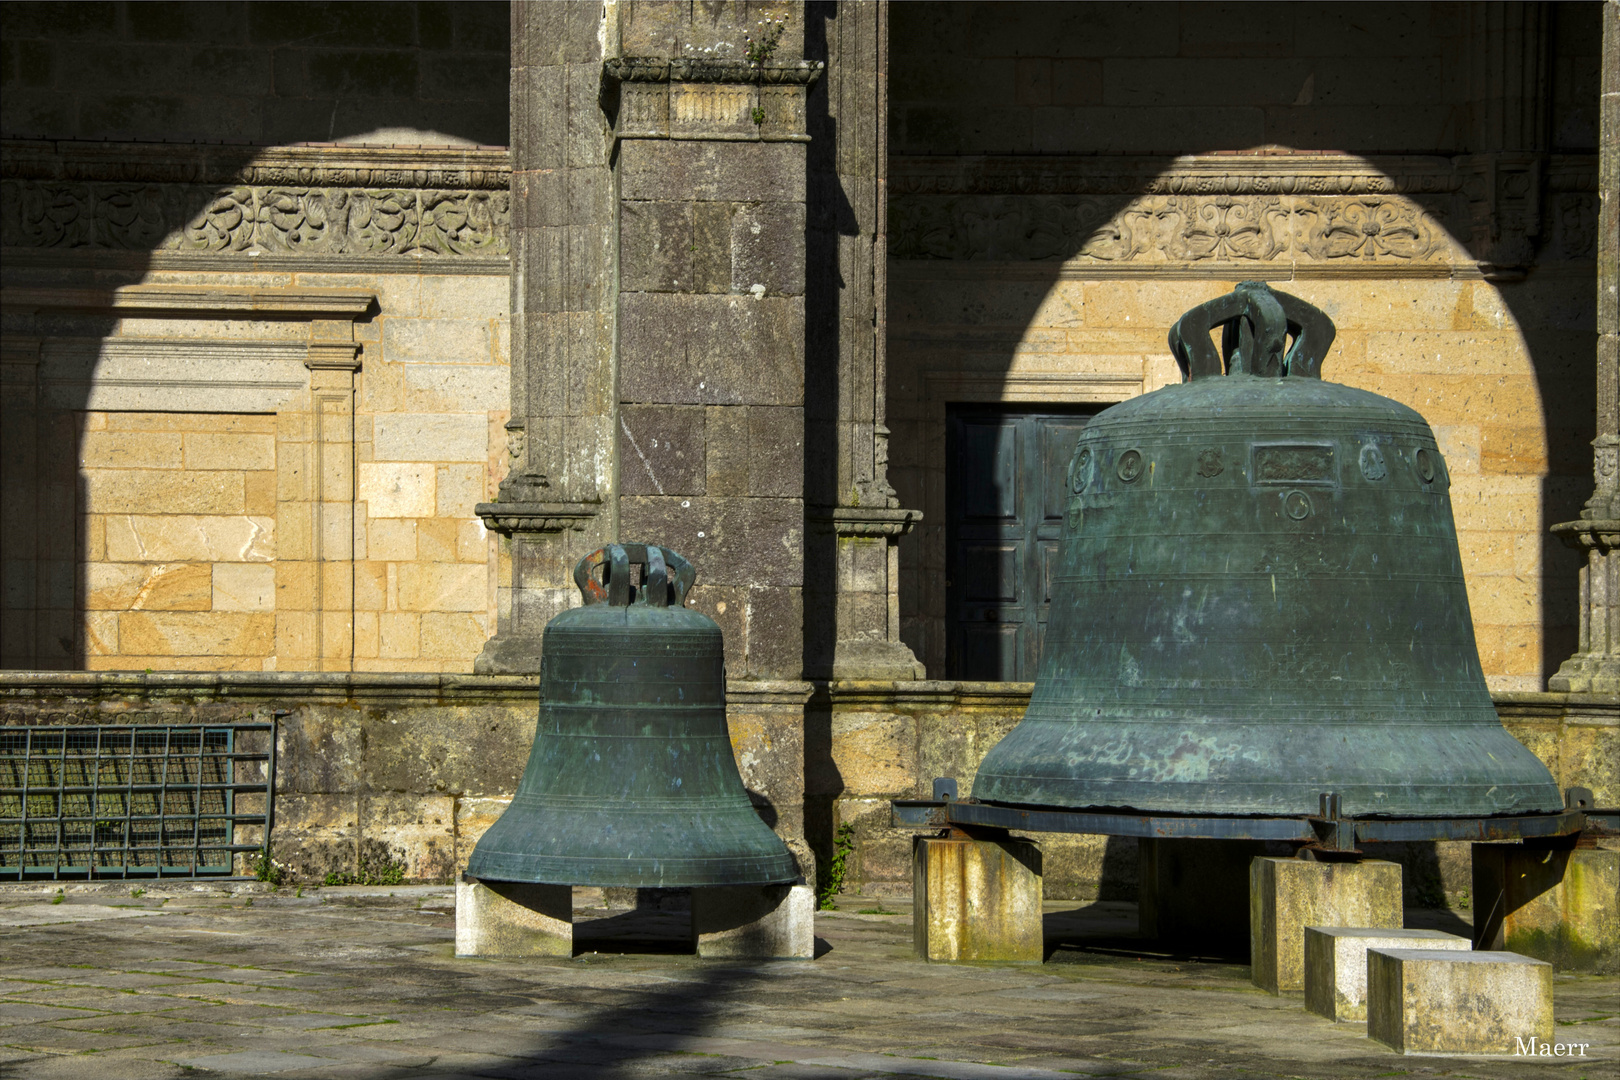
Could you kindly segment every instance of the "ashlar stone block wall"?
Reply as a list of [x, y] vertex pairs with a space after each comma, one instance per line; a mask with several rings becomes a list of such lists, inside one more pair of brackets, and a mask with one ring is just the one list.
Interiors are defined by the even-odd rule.
[[[8, 348], [34, 350], [7, 392], [35, 399], [42, 421], [27, 450], [34, 460], [78, 465], [60, 484], [21, 463], [7, 472], [7, 506], [65, 510], [14, 519], [7, 554], [6, 667], [215, 671], [467, 671], [494, 626], [496, 544], [472, 508], [490, 497], [506, 468], [508, 377], [504, 261], [476, 260], [435, 273], [340, 274], [321, 270], [257, 273], [148, 272], [133, 294], [194, 296], [197, 281], [243, 305], [339, 295], [365, 309], [347, 319], [227, 317], [223, 313], [134, 311], [113, 321], [63, 310], [8, 322]], [[33, 293], [47, 304], [79, 302], [57, 289]], [[319, 358], [331, 346], [346, 359], [332, 369]], [[329, 330], [342, 340], [329, 347], [318, 337]]]

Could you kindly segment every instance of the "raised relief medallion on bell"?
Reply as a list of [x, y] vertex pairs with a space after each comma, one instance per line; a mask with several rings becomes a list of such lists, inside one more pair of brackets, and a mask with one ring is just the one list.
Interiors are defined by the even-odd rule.
[[[1032, 700], [1024, 720], [984, 758], [971, 791], [977, 800], [1007, 804], [1207, 815], [1312, 815], [1322, 793], [1337, 792], [1350, 816], [1451, 817], [1559, 811], [1563, 800], [1548, 769], [1502, 727], [1489, 696], [1478, 656], [1448, 493], [1449, 477], [1432, 431], [1417, 412], [1382, 396], [1321, 380], [1318, 369], [1335, 333], [1325, 314], [1262, 283], [1248, 283], [1184, 315], [1169, 336], [1186, 381], [1108, 408], [1087, 425], [1075, 448], [1065, 535], [1055, 574], [1050, 620]], [[1225, 365], [1209, 334], [1222, 324]]]
[[511, 804], [479, 841], [468, 863], [468, 876], [487, 880], [572, 885], [670, 887], [790, 883], [797, 878], [795, 863], [784, 845], [754, 810], [735, 763], [726, 720], [722, 631], [712, 620], [683, 605], [696, 574], [676, 552], [653, 545], [614, 544], [585, 557], [574, 571], [586, 605], [563, 612], [546, 625], [542, 643], [539, 723], [527, 767]]

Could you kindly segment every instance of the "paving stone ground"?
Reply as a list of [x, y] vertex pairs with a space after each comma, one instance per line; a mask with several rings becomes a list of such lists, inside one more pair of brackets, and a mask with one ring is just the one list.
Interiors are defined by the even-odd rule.
[[[442, 887], [210, 890], [175, 885], [133, 896], [129, 887], [77, 886], [52, 903], [54, 890], [0, 886], [0, 1078], [113, 1080], [221, 1076], [395, 1080], [630, 1078], [691, 1075], [781, 1080], [941, 1077], [957, 1080], [1098, 1077], [1164, 1080], [1426, 1076], [1611, 1080], [1620, 1073], [1620, 980], [1560, 975], [1555, 986], [1559, 1040], [1588, 1043], [1587, 1057], [1563, 1060], [1403, 1058], [1367, 1040], [1364, 1025], [1334, 1025], [1304, 1012], [1299, 996], [1274, 998], [1250, 986], [1247, 966], [1157, 953], [1135, 937], [1133, 904], [1048, 904], [1049, 962], [1039, 967], [929, 965], [911, 957], [908, 903], [847, 896], [818, 917], [816, 961], [742, 963], [668, 954], [615, 952], [612, 940], [576, 958], [514, 962], [454, 959], [452, 891]], [[1412, 921], [1467, 932], [1453, 915], [1430, 912]]]

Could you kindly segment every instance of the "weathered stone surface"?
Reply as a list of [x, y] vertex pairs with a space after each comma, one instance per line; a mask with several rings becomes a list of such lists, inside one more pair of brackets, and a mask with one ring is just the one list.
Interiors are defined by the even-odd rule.
[[689, 291], [693, 286], [692, 255], [695, 244], [693, 230], [693, 207], [691, 203], [672, 201], [626, 201], [621, 204], [620, 244], [621, 288], [634, 292], [647, 291], [662, 292]]
[[1337, 1022], [1364, 1022], [1367, 1018], [1367, 958], [1369, 949], [1411, 949], [1467, 951], [1472, 947], [1468, 939], [1438, 931], [1417, 929], [1329, 927], [1307, 926], [1304, 933], [1304, 989], [1306, 1010]]
[[637, 140], [623, 143], [621, 165], [621, 198], [627, 200], [729, 200], [743, 202], [778, 200], [803, 203], [806, 193], [803, 143], [737, 143]]
[[1538, 1042], [1548, 1045], [1553, 1039], [1553, 968], [1544, 962], [1505, 952], [1470, 952], [1375, 948], [1368, 953], [1368, 1036], [1404, 1054], [1524, 1054]]
[[626, 495], [701, 495], [706, 493], [707, 466], [705, 409], [693, 406], [624, 406], [620, 413], [620, 492]]
[[1480, 949], [1504, 949], [1550, 962], [1558, 971], [1620, 972], [1620, 851], [1559, 845], [1477, 844], [1473, 846], [1473, 896], [1479, 915], [1475, 927], [1474, 946]]
[[803, 300], [797, 297], [710, 296], [655, 293], [626, 293], [621, 302], [620, 351], [621, 361], [620, 392], [625, 403], [799, 405], [803, 394]]
[[691, 918], [698, 956], [712, 958], [813, 959], [815, 894], [808, 885], [791, 885], [694, 888], [691, 895]]
[[573, 956], [572, 888], [568, 886], [527, 884], [459, 879], [456, 884], [456, 957], [504, 957]]
[[1274, 994], [1301, 992], [1305, 984], [1304, 933], [1306, 926], [1347, 926], [1400, 929], [1403, 925], [1401, 868], [1398, 864], [1368, 859], [1356, 862], [1320, 862], [1294, 858], [1256, 857], [1250, 867], [1251, 978], [1254, 984]]
[[1039, 848], [1029, 841], [918, 837], [914, 843], [914, 943], [917, 956], [930, 961], [1040, 963], [1044, 956], [1041, 897], [1041, 856]]
[[621, 503], [621, 535], [651, 538], [682, 553], [697, 569], [700, 583], [749, 585], [759, 587], [795, 586], [802, 583], [803, 568], [798, 544], [803, 528], [802, 505], [799, 500], [660, 496], [625, 497]]

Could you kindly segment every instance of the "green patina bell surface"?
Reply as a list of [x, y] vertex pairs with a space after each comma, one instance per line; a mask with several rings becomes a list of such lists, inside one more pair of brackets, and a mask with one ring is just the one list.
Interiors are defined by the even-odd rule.
[[734, 760], [726, 719], [722, 631], [711, 619], [682, 605], [695, 577], [690, 565], [675, 552], [648, 544], [608, 545], [582, 560], [574, 573], [587, 605], [563, 612], [546, 625], [542, 644], [539, 724], [527, 767], [510, 806], [479, 841], [468, 863], [468, 876], [488, 880], [596, 886], [676, 887], [784, 883], [798, 877], [793, 858], [752, 806]]
[[[1103, 807], [1201, 815], [1312, 814], [1322, 793], [1339, 793], [1345, 815], [1448, 817], [1559, 811], [1563, 800], [1548, 769], [1502, 727], [1488, 693], [1477, 652], [1448, 492], [1449, 474], [1430, 427], [1416, 411], [1378, 395], [1321, 380], [1318, 368], [1335, 331], [1325, 315], [1295, 298], [1246, 282], [1237, 291], [1186, 314], [1170, 336], [1187, 381], [1111, 407], [1085, 427], [1071, 460], [1065, 537], [1053, 577], [1050, 620], [1032, 701], [1022, 722], [984, 758], [971, 793], [985, 802], [1070, 808]], [[1209, 335], [1224, 323], [1225, 366]]]

